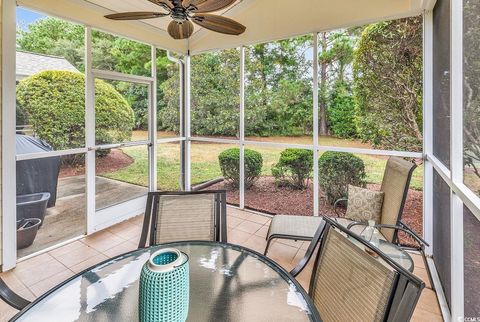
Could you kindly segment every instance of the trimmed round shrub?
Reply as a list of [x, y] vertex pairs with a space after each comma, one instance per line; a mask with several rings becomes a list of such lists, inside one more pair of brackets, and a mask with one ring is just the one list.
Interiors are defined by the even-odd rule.
[[363, 160], [351, 153], [330, 151], [323, 153], [319, 160], [319, 185], [324, 191], [328, 203], [332, 204], [338, 199], [347, 197], [348, 186], [349, 184], [361, 187], [365, 187], [366, 183], [365, 178], [366, 180], [365, 166]]
[[[85, 78], [83, 74], [65, 71], [44, 71], [31, 76], [19, 82], [17, 89], [17, 102], [18, 108], [25, 116], [26, 120], [32, 127], [37, 136], [48, 143], [56, 150], [60, 150], [81, 147], [85, 146]], [[123, 96], [116, 91], [114, 87], [103, 81], [96, 79], [95, 84], [95, 100], [96, 144], [105, 144], [130, 140], [134, 121], [133, 110]]]
[[[240, 148], [231, 148], [221, 152], [218, 157], [220, 166], [224, 179], [234, 187], [238, 187], [240, 182]], [[256, 180], [260, 177], [263, 164], [263, 160], [262, 156], [259, 152], [248, 149], [244, 149], [245, 169], [245, 188], [250, 188]]]
[[309, 179], [311, 178], [313, 167], [313, 151], [303, 149], [289, 148], [281, 152], [279, 161], [272, 169], [272, 175], [275, 177], [277, 186], [290, 186], [296, 189], [304, 189], [308, 187]]

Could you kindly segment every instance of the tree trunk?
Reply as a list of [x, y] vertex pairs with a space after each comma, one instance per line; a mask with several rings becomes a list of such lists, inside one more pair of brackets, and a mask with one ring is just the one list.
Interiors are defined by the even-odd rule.
[[[327, 63], [324, 59], [320, 59], [320, 84], [319, 89], [320, 87], [319, 104], [319, 135], [328, 135], [327, 118], [326, 108], [327, 74]], [[321, 47], [321, 54], [324, 58], [327, 50], [327, 32], [323, 32], [321, 35], [321, 39], [320, 43]]]

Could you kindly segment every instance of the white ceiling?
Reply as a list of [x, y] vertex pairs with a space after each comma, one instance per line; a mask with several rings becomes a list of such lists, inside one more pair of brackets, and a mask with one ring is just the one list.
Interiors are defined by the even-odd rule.
[[145, 0], [16, 0], [19, 5], [51, 15], [68, 19], [103, 30], [158, 46], [162, 48], [182, 53], [190, 52], [195, 53], [275, 40], [308, 33], [364, 24], [382, 20], [416, 15], [421, 14], [428, 4], [426, 0], [276, 0], [239, 0], [232, 6], [227, 9], [216, 13], [236, 20], [247, 27], [246, 32], [239, 36], [223, 35], [195, 26], [195, 32], [189, 40], [173, 40], [165, 30], [171, 18], [166, 17], [135, 22], [113, 21], [103, 18], [105, 14], [117, 12], [138, 11], [163, 11], [159, 7]]

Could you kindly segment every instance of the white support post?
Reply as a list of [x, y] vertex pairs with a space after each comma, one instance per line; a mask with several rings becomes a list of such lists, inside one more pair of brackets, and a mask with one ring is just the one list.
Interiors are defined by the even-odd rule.
[[245, 203], [245, 154], [244, 156], [245, 146], [244, 142], [245, 140], [245, 47], [241, 45], [240, 52], [240, 115], [240, 122], [239, 126], [240, 138], [240, 158], [239, 162], [240, 176], [239, 188], [240, 194], [240, 202], [239, 204], [241, 209], [244, 209]]
[[423, 120], [423, 132], [424, 136], [423, 149], [424, 176], [423, 181], [424, 194], [423, 201], [423, 224], [424, 238], [430, 244], [426, 249], [427, 255], [432, 255], [433, 251], [433, 166], [428, 160], [426, 156], [433, 154], [433, 65], [433, 11], [428, 11], [424, 13], [423, 26], [423, 67]]
[[87, 26], [85, 29], [85, 107], [85, 130], [86, 146], [88, 150], [86, 154], [85, 169], [86, 167], [86, 185], [87, 215], [87, 234], [92, 234], [95, 230], [95, 214], [96, 210], [95, 197], [96, 192], [95, 179], [96, 174], [95, 171], [95, 155], [96, 157], [95, 148], [95, 81], [92, 69], [92, 34], [91, 27]]
[[319, 87], [318, 80], [318, 33], [313, 33], [313, 48], [313, 84], [312, 89], [313, 93], [313, 145], [314, 143], [313, 158], [314, 161], [313, 166], [313, 170], [314, 174], [313, 179], [313, 199], [314, 211], [313, 215], [318, 217], [319, 213], [319, 168], [318, 164], [319, 154], [319, 116], [319, 108], [318, 91]]
[[2, 181], [1, 188], [2, 192], [1, 199], [1, 216], [0, 225], [2, 225], [0, 232], [1, 240], [0, 254], [1, 258], [0, 265], [3, 271], [9, 270], [15, 267], [17, 258], [16, 243], [16, 163], [15, 159], [16, 151], [15, 143], [16, 105], [16, 81], [15, 77], [16, 59], [16, 4], [15, 0], [3, 0], [1, 21], [2, 25], [1, 39], [2, 43], [1, 68], [1, 109], [2, 134], [1, 143], [1, 177]]
[[190, 54], [185, 55], [184, 78], [184, 97], [185, 113], [184, 117], [185, 127], [185, 138], [186, 136], [185, 145], [185, 156], [184, 160], [185, 164], [185, 190], [190, 192], [191, 188], [191, 121], [190, 123], [191, 118], [190, 103], [191, 103], [190, 94]]
[[157, 94], [156, 96], [157, 88], [157, 79], [156, 75], [157, 73], [156, 50], [156, 46], [151, 46], [151, 74], [153, 81], [149, 87], [149, 104], [148, 108], [149, 116], [149, 191], [157, 191]]
[[451, 268], [451, 301], [450, 305], [451, 321], [459, 321], [460, 318], [464, 317], [464, 250], [463, 217], [463, 202], [452, 190], [451, 195], [451, 217], [450, 224], [451, 230], [450, 243], [451, 241], [450, 248], [451, 256], [450, 260]]
[[[451, 40], [450, 49], [451, 53], [450, 57], [451, 75], [450, 90], [451, 88], [450, 103], [451, 108], [450, 115], [450, 161], [451, 179], [454, 185], [458, 186], [463, 185], [463, 0], [451, 0]], [[460, 318], [464, 318], [464, 266], [463, 249], [464, 245], [463, 236], [463, 203], [459, 196], [452, 190], [451, 201], [451, 221], [450, 221], [451, 233], [451, 320], [456, 321]]]

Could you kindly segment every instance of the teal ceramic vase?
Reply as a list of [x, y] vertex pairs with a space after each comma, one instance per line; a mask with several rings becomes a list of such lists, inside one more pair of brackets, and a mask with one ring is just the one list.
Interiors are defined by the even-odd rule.
[[139, 318], [140, 322], [182, 322], [186, 321], [188, 315], [189, 299], [189, 271], [188, 256], [176, 249], [170, 248], [159, 250], [153, 253], [148, 261], [142, 268], [140, 279], [139, 310]]

